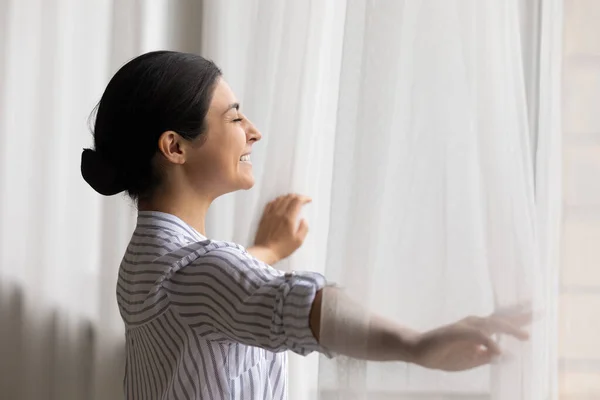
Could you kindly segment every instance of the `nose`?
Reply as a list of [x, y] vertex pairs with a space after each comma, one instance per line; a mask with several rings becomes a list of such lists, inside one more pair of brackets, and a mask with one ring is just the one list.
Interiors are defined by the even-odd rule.
[[261, 140], [262, 136], [262, 134], [250, 120], [246, 120], [248, 125], [246, 131], [247, 141], [251, 143]]

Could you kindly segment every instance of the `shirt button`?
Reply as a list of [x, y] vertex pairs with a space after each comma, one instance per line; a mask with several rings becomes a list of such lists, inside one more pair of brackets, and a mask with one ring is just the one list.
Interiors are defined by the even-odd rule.
[[284, 275], [286, 279], [289, 279], [296, 275], [296, 272], [294, 271], [289, 271], [288, 273], [287, 271]]

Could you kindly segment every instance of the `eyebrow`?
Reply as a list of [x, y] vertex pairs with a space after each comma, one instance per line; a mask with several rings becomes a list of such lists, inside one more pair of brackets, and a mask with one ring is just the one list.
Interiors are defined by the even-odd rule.
[[229, 105], [223, 114], [225, 114], [231, 110], [233, 109], [238, 110], [239, 110], [240, 106], [240, 104], [236, 102]]

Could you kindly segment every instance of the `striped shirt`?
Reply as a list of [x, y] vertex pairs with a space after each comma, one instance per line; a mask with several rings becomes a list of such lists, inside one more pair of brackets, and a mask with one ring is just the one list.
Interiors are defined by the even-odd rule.
[[141, 211], [138, 215], [137, 225], [120, 267], [117, 285], [117, 300], [126, 328], [126, 364], [124, 386], [126, 399], [180, 399], [184, 400], [217, 399], [286, 399], [287, 363], [286, 349], [305, 356], [313, 350], [328, 354], [316, 341], [309, 327], [309, 314], [316, 292], [326, 284], [322, 275], [307, 272], [285, 273], [274, 269], [253, 257], [243, 247], [232, 243], [209, 240], [178, 218], [166, 213]]

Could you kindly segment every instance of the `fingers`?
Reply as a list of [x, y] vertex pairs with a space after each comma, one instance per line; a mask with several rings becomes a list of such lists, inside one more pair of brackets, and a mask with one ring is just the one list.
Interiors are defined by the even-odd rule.
[[527, 317], [519, 315], [517, 320], [513, 320], [506, 317], [501, 317], [494, 315], [486, 318], [472, 317], [466, 319], [468, 324], [486, 332], [491, 335], [499, 333], [503, 334], [507, 334], [521, 340], [529, 340], [529, 333], [520, 328], [525, 324], [519, 323]]
[[502, 353], [500, 347], [488, 333], [481, 329], [472, 326], [460, 324], [453, 327], [452, 331], [448, 332], [448, 338], [452, 338], [455, 340], [465, 341], [469, 343], [469, 348], [476, 353], [478, 357], [487, 357], [492, 358], [498, 356]]
[[292, 195], [290, 200], [287, 204], [288, 210], [288, 212], [292, 212], [299, 208], [300, 207], [309, 203], [313, 201], [310, 197], [302, 195]]
[[267, 203], [267, 204], [264, 209], [263, 214], [266, 215], [267, 215], [273, 212], [276, 207], [277, 202], [279, 198], [277, 198]]
[[529, 339], [529, 333], [519, 328], [519, 326], [511, 323], [501, 318], [489, 318], [486, 323], [489, 330], [494, 333], [502, 333], [510, 335], [520, 340], [525, 340]]
[[273, 212], [280, 215], [286, 215], [290, 217], [290, 219], [296, 220], [303, 206], [311, 202], [313, 200], [310, 197], [302, 195], [296, 194], [289, 194], [280, 196], [275, 199], [268, 204], [265, 209], [265, 212]]
[[278, 207], [282, 212], [287, 213], [293, 213], [304, 205], [312, 201], [310, 197], [298, 194], [287, 194], [289, 195], [282, 196], [280, 201]]
[[284, 196], [279, 196], [274, 199], [267, 204], [264, 209], [263, 214], [265, 216], [284, 215], [285, 213], [286, 205], [289, 200], [289, 195], [282, 195]]
[[280, 200], [278, 203], [277, 208], [279, 213], [283, 215], [287, 214], [289, 206], [289, 205], [294, 199], [295, 195], [291, 194], [286, 194], [288, 195], [281, 196]]
[[288, 204], [287, 212], [292, 220], [292, 221], [296, 221], [301, 211], [303, 206], [311, 202], [313, 200], [306, 196], [298, 195], [291, 200]]
[[500, 318], [520, 327], [531, 324], [533, 320], [533, 313], [529, 304], [519, 304], [519, 305], [508, 307], [502, 308], [495, 312], [489, 317], [493, 318]]

